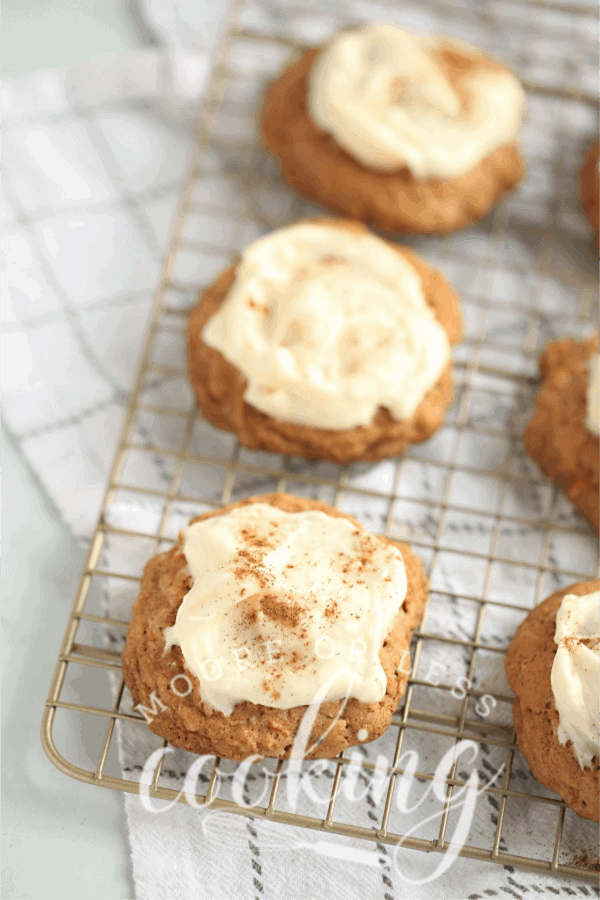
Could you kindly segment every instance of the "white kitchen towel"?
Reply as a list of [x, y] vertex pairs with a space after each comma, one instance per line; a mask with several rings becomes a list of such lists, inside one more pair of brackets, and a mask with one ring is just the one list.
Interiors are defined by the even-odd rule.
[[[2, 375], [5, 423], [44, 483], [60, 515], [80, 538], [89, 538], [96, 520], [140, 346], [150, 312], [175, 209], [191, 157], [197, 96], [193, 96], [189, 116], [173, 118], [171, 99], [179, 94], [181, 83], [168, 78], [177, 68], [172, 54], [151, 50], [134, 53], [129, 61], [114, 58], [95, 61], [96, 80], [106, 71], [109, 86], [89, 97], [89, 80], [79, 92], [72, 73], [50, 69], [4, 83], [4, 121]], [[194, 70], [196, 87], [202, 85], [197, 64]], [[163, 89], [170, 99], [163, 104]]]
[[[4, 274], [2, 354], [4, 420], [62, 517], [80, 539], [87, 541], [94, 527], [181, 186], [191, 156], [198, 98], [205, 86], [216, 33], [199, 31], [193, 5], [150, 3], [157, 29], [162, 8], [168, 34], [173, 14], [181, 27], [176, 48], [123, 54], [92, 61], [69, 72], [54, 69], [4, 83]], [[565, 895], [597, 895], [593, 888], [461, 859], [436, 879], [417, 886], [443, 862], [440, 855], [406, 851], [394, 858], [393, 849], [225, 814], [206, 813], [180, 804], [161, 812], [150, 812], [137, 796], [126, 796], [137, 898], [172, 898], [367, 898]], [[547, 226], [556, 195], [573, 197], [578, 162], [595, 129], [595, 118], [584, 104], [561, 107], [534, 100], [522, 135], [530, 164], [529, 177], [511, 202], [525, 224], [492, 272], [487, 262], [488, 234], [473, 228], [440, 263], [462, 290], [469, 335], [481, 335], [483, 313], [471, 297], [491, 291], [508, 301], [533, 290], [546, 306], [538, 342], [557, 335], [557, 313], [574, 300], [568, 252], [542, 280], [521, 282], [510, 270], [510, 260], [528, 258], [527, 233]], [[509, 5], [494, 10], [497, 54], [515, 62], [530, 35], [526, 76], [552, 87], [552, 78], [578, 77], [583, 90], [590, 90], [595, 44], [590, 17]], [[395, 19], [418, 29], [455, 32], [479, 44], [490, 41], [477, 15], [431, 4], [391, 8], [381, 4], [275, 4], [247, 2], [240, 9], [243, 27], [317, 40], [352, 21]], [[257, 180], [239, 180], [228, 200], [229, 213], [246, 189], [260, 207], [259, 230], [275, 226], [296, 210], [286, 190], [273, 187], [261, 169]], [[526, 313], [486, 314], [485, 334], [506, 347], [494, 362], [529, 372], [531, 358], [515, 353], [511, 335], [526, 333]], [[241, 89], [249, 90], [272, 75], [281, 60], [272, 46], [263, 46], [260, 59], [242, 46], [237, 59]], [[146, 729], [134, 735], [124, 726], [119, 735], [123, 770], [140, 771], [157, 743]], [[575, 200], [564, 204], [558, 218], [567, 238], [580, 246], [589, 232]], [[115, 523], [136, 517], [141, 530], [153, 531], [151, 509], [127, 500], [108, 511]], [[239, 172], [254, 161], [246, 146], [228, 143], [212, 159]], [[524, 807], [514, 849], [535, 854], [541, 821], [531, 821]], [[189, 306], [197, 286], [210, 277], [207, 261], [198, 256], [187, 271], [188, 287], [176, 300]], [[561, 145], [553, 131], [559, 111], [574, 134], [571, 156], [558, 171], [555, 158]], [[365, 794], [361, 805], [349, 801], [345, 815], [369, 824], [373, 789], [362, 772], [357, 782]], [[165, 767], [164, 783], [181, 786], [191, 758], [178, 750]], [[405, 470], [421, 496], [438, 490], [425, 461]], [[440, 604], [438, 628], [464, 635], [465, 616], [458, 600], [449, 626], [448, 609]], [[475, 808], [472, 836], [489, 835], [497, 811], [490, 802], [487, 809]], [[409, 499], [397, 518], [425, 540], [432, 523], [416, 519]], [[350, 480], [362, 485], [390, 478], [386, 462], [373, 469], [352, 471]], [[440, 590], [461, 591], [463, 573], [447, 569], [434, 573]], [[106, 595], [110, 611], [128, 616], [133, 598], [114, 589]], [[474, 765], [480, 782], [490, 777], [497, 760], [482, 753]], [[486, 539], [464, 519], [450, 523], [463, 540]], [[222, 167], [210, 174], [213, 193], [233, 190]], [[436, 768], [441, 749], [432, 743], [421, 747], [421, 760]], [[222, 216], [211, 222], [214, 240], [230, 250]], [[379, 511], [374, 507], [349, 510], [377, 528]], [[510, 533], [502, 538], [516, 553], [517, 543], [538, 538]], [[421, 242], [424, 254], [436, 264], [437, 241]], [[423, 452], [444, 456], [444, 434]], [[218, 447], [228, 442], [207, 426], [203, 434]], [[241, 489], [269, 490], [268, 479], [257, 479]], [[314, 815], [316, 801], [302, 795], [303, 811]], [[501, 428], [508, 409], [501, 405], [492, 411]], [[172, 395], [177, 386], [166, 379], [155, 387]], [[508, 624], [500, 621], [491, 630], [505, 638]], [[519, 772], [524, 784], [532, 784], [525, 765]], [[436, 628], [436, 602], [431, 603], [431, 628]], [[403, 830], [423, 823], [409, 816]], [[159, 461], [153, 463], [153, 477], [161, 478]], [[481, 673], [493, 685], [498, 672]], [[231, 779], [223, 779], [223, 791], [233, 789]], [[574, 833], [570, 849], [576, 853], [578, 837]], [[503, 9], [511, 24], [501, 28]], [[517, 594], [530, 586], [517, 581]], [[247, 142], [254, 140], [250, 121]]]

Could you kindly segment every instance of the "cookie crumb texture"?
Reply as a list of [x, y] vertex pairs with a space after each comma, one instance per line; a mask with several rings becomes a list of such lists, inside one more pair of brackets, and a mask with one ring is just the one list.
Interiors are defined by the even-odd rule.
[[[192, 584], [184, 554], [179, 546], [150, 560], [144, 571], [140, 594], [135, 604], [123, 657], [123, 676], [136, 704], [152, 707], [150, 696], [153, 692], [167, 709], [157, 712], [150, 725], [151, 729], [174, 745], [201, 754], [213, 754], [240, 761], [254, 754], [264, 757], [288, 758], [296, 733], [307, 706], [279, 709], [246, 701], [236, 705], [230, 717], [201, 702], [198, 681], [185, 667], [180, 647], [174, 646], [165, 654], [164, 629], [174, 624], [178, 608]], [[321, 705], [312, 730], [309, 747], [325, 736], [306, 758], [332, 757], [349, 746], [378, 738], [387, 728], [406, 686], [409, 667], [408, 650], [413, 632], [421, 620], [428, 592], [428, 584], [420, 561], [405, 544], [388, 541], [401, 550], [407, 574], [408, 590], [399, 615], [380, 652], [380, 660], [387, 678], [386, 694], [379, 703], [363, 704], [353, 698], [349, 699], [335, 724], [331, 726], [344, 701], [329, 701]], [[332, 516], [355, 520], [321, 502], [297, 498], [284, 494], [270, 494], [248, 499], [191, 520], [198, 521], [256, 502], [265, 502], [288, 513], [315, 509]], [[169, 686], [173, 678], [185, 674], [194, 687], [186, 697], [177, 696]], [[175, 684], [183, 694], [181, 681]]]
[[[201, 296], [188, 321], [188, 359], [189, 377], [199, 406], [206, 418], [217, 427], [234, 433], [244, 447], [292, 455], [309, 459], [325, 459], [342, 465], [356, 460], [374, 461], [402, 454], [410, 444], [426, 440], [440, 428], [453, 397], [452, 367], [450, 363], [409, 420], [395, 421], [387, 409], [380, 408], [369, 425], [345, 430], [330, 430], [282, 422], [246, 403], [244, 398], [247, 382], [243, 374], [218, 351], [208, 346], [202, 339], [203, 328], [225, 299], [235, 279], [236, 266], [226, 270]], [[458, 297], [443, 276], [406, 248], [391, 244], [394, 249], [408, 260], [420, 276], [426, 301], [447, 333], [451, 345], [459, 342], [464, 335]], [[361, 223], [332, 219], [316, 219], [315, 224], [342, 229], [361, 234], [368, 231]]]
[[537, 780], [546, 787], [560, 794], [568, 806], [584, 818], [599, 822], [599, 777], [600, 761], [598, 755], [593, 758], [591, 766], [581, 769], [570, 742], [564, 745], [559, 742], [556, 731], [559, 721], [551, 686], [551, 672], [557, 646], [554, 641], [557, 613], [563, 598], [568, 594], [585, 595], [600, 589], [600, 581], [595, 580], [585, 583], [572, 585], [553, 594], [534, 609], [520, 625], [509, 647], [506, 658], [506, 672], [509, 683], [516, 696], [513, 707], [515, 725], [519, 747]]
[[525, 448], [544, 474], [553, 479], [556, 485], [568, 496], [584, 519], [598, 531], [599, 527], [599, 439], [586, 428], [588, 374], [587, 361], [598, 352], [598, 335], [581, 342], [570, 339], [549, 343], [539, 361], [543, 384], [536, 398], [535, 411], [523, 435]]
[[[392, 173], [372, 170], [359, 163], [337, 144], [331, 135], [317, 128], [310, 118], [307, 108], [308, 76], [319, 50], [311, 49], [306, 51], [285, 70], [266, 95], [261, 118], [261, 128], [264, 146], [276, 159], [286, 182], [305, 198], [317, 202], [337, 214], [367, 222], [385, 230], [407, 233], [448, 233], [471, 225], [487, 214], [503, 195], [514, 188], [524, 176], [524, 163], [516, 143], [506, 145], [487, 155], [474, 169], [457, 178], [442, 180], [431, 178], [420, 180], [414, 178], [406, 167]], [[471, 59], [448, 50], [439, 52], [439, 60], [453, 83], [463, 74]], [[482, 55], [477, 64], [495, 66]]]

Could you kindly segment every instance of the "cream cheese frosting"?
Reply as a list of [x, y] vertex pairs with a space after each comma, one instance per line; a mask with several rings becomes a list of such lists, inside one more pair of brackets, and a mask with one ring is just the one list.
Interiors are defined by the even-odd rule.
[[581, 768], [589, 766], [593, 757], [598, 754], [600, 701], [599, 695], [600, 675], [600, 657], [599, 653], [600, 637], [600, 591], [582, 596], [570, 594], [564, 597], [558, 611], [556, 621], [555, 641], [558, 645], [551, 672], [551, 683], [555, 704], [559, 714], [558, 739], [563, 746], [570, 740]]
[[462, 77], [461, 86], [468, 98], [464, 109], [462, 100], [433, 54], [442, 47], [454, 50], [463, 57], [481, 58], [481, 51], [449, 38], [431, 38], [405, 32], [391, 25], [381, 24], [340, 33], [321, 51], [311, 70], [307, 98], [309, 116], [318, 127], [331, 134], [339, 145], [368, 168], [390, 171], [406, 166], [415, 178], [455, 178], [471, 171], [486, 155], [517, 138], [524, 110], [524, 92], [517, 78], [505, 68], [477, 65]]
[[194, 584], [181, 603], [174, 626], [164, 630], [167, 651], [173, 644], [180, 645], [187, 669], [199, 679], [202, 700], [229, 716], [236, 703], [247, 701], [283, 709], [307, 704], [316, 699], [336, 700], [352, 696], [365, 703], [379, 702], [386, 693], [386, 677], [378, 655], [406, 597], [407, 581], [401, 550], [375, 537], [357, 523], [313, 510], [291, 513], [257, 502], [193, 524], [184, 530], [184, 551]]
[[600, 435], [600, 355], [594, 355], [588, 362], [587, 410], [586, 425], [588, 430], [595, 435]]
[[206, 344], [220, 351], [247, 379], [244, 399], [254, 407], [283, 422], [339, 430], [370, 424], [379, 407], [386, 407], [397, 421], [410, 418], [429, 390], [435, 385], [450, 360], [449, 338], [425, 300], [420, 277], [412, 265], [383, 240], [367, 232], [359, 234], [334, 227], [305, 222], [284, 228], [252, 244], [243, 254], [233, 286], [220, 307], [203, 328], [202, 337]]

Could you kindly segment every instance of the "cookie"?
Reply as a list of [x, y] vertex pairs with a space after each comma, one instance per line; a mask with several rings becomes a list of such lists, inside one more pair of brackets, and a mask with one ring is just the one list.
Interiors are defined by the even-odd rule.
[[[257, 316], [267, 315], [265, 326], [297, 311], [296, 320], [290, 320], [290, 328], [308, 332], [307, 346], [312, 342], [305, 368], [308, 374], [291, 383], [289, 373], [305, 350], [301, 340], [283, 335], [276, 351], [278, 360], [285, 353], [287, 369], [262, 392], [263, 409], [248, 397], [249, 380], [235, 363], [205, 340], [206, 330], [240, 280], [240, 265], [230, 267], [203, 293], [187, 324], [189, 377], [203, 415], [216, 426], [234, 433], [244, 447], [345, 464], [355, 460], [376, 460], [402, 454], [409, 444], [428, 439], [441, 425], [454, 393], [449, 346], [462, 338], [462, 323], [458, 298], [443, 276], [406, 248], [376, 238], [358, 222], [322, 219], [298, 224], [273, 235], [305, 233], [306, 226], [313, 232], [311, 239], [323, 248], [322, 266], [331, 268], [331, 282], [324, 281], [326, 272], [307, 276], [308, 267], [299, 267], [296, 280], [308, 276], [308, 287], [299, 286], [303, 292], [298, 298], [290, 295], [289, 308], [273, 312], [264, 302], [247, 297]], [[395, 299], [391, 300], [389, 279], [379, 282], [379, 273], [361, 281], [370, 303], [360, 327], [350, 332], [351, 318], [339, 323], [340, 343], [325, 347], [332, 334], [327, 317], [338, 317], [334, 268], [340, 271], [351, 294], [352, 281], [345, 266], [346, 247], [358, 248], [367, 261], [378, 256], [393, 270], [398, 265], [411, 284], [434, 315], [427, 313], [445, 335], [446, 346], [438, 353], [422, 345], [426, 334], [421, 328], [412, 331], [421, 356], [433, 355], [440, 374], [405, 418], [397, 419], [385, 404], [375, 405], [363, 424], [335, 424], [334, 418], [346, 410], [352, 416], [364, 400], [374, 395], [371, 387], [344, 394], [349, 377], [334, 383], [325, 369], [329, 364], [340, 369], [340, 355], [349, 353], [346, 343], [354, 341], [362, 358], [357, 361], [347, 357], [346, 367], [358, 366], [377, 365], [377, 346], [400, 340], [405, 319], [395, 320]], [[377, 388], [385, 391], [399, 384], [404, 356], [402, 351], [383, 370]], [[278, 399], [278, 389], [286, 378], [292, 400], [284, 411], [266, 401]], [[386, 320], [379, 324], [377, 309], [383, 293], [388, 292]], [[413, 388], [408, 382], [394, 390], [393, 402], [407, 396]], [[248, 329], [237, 321], [228, 331], [244, 338]], [[320, 315], [324, 318], [314, 326], [323, 329], [316, 339], [310, 332], [310, 325]], [[312, 371], [322, 380], [307, 396]], [[264, 364], [262, 358], [255, 363], [255, 368], [273, 369], [270, 356]], [[238, 355], [242, 364], [254, 353], [252, 348]], [[326, 249], [333, 240], [334, 255]], [[340, 297], [340, 311], [343, 303], [355, 303]], [[321, 396], [326, 406], [319, 408]]]
[[599, 185], [600, 180], [599, 169], [600, 143], [596, 142], [590, 150], [585, 163], [580, 172], [580, 195], [582, 207], [594, 231], [596, 245], [600, 247], [600, 224], [599, 220], [600, 212]]
[[534, 775], [542, 785], [560, 794], [568, 805], [580, 816], [598, 821], [599, 761], [597, 754], [585, 768], [581, 767], [570, 741], [563, 745], [558, 739], [559, 716], [551, 683], [551, 673], [558, 645], [554, 641], [557, 615], [564, 597], [571, 594], [582, 596], [600, 590], [600, 581], [595, 580], [586, 583], [572, 585], [554, 593], [533, 610], [520, 625], [509, 647], [506, 658], [506, 672], [509, 683], [516, 696], [513, 709], [519, 748], [527, 760]]
[[[284, 180], [303, 197], [316, 202], [339, 215], [364, 221], [384, 230], [403, 233], [446, 233], [468, 227], [486, 215], [499, 200], [519, 183], [524, 173], [523, 160], [515, 137], [485, 153], [464, 171], [452, 176], [418, 175], [406, 163], [398, 163], [393, 170], [375, 168], [363, 162], [341, 145], [334, 135], [316, 124], [309, 111], [309, 87], [322, 50], [311, 49], [304, 52], [288, 66], [266, 95], [261, 116], [261, 130], [264, 147], [277, 159]], [[473, 73], [483, 72], [485, 77], [508, 76], [523, 96], [520, 87], [507, 68], [485, 56], [448, 40], [439, 42], [429, 54], [464, 107], [467, 103]], [[446, 166], [456, 155], [456, 148], [449, 147], [445, 154], [437, 153], [438, 162], [442, 157]], [[358, 118], [346, 125], [346, 134], [351, 137]], [[404, 145], [407, 156], [411, 151], [411, 143], [408, 139]], [[516, 115], [520, 121], [522, 98], [514, 103], [521, 103]], [[411, 164], [413, 169], [419, 168], [418, 160]], [[332, 114], [334, 131], [338, 122]], [[364, 147], [365, 139], [361, 136], [360, 149]], [[503, 104], [496, 101], [504, 116]]]
[[[146, 708], [151, 729], [174, 745], [202, 754], [214, 754], [238, 761], [254, 755], [288, 759], [307, 705], [278, 708], [277, 699], [281, 692], [312, 677], [310, 669], [316, 657], [310, 644], [308, 670], [295, 641], [302, 629], [316, 627], [327, 652], [317, 651], [319, 659], [332, 657], [330, 634], [338, 640], [335, 623], [353, 610], [364, 612], [365, 606], [340, 609], [339, 603], [354, 604], [365, 584], [370, 585], [372, 610], [353, 631], [359, 644], [364, 636], [379, 642], [376, 660], [365, 669], [367, 679], [372, 677], [374, 668], [381, 672], [383, 697], [375, 702], [362, 702], [356, 698], [327, 700], [319, 706], [311, 731], [307, 758], [332, 757], [351, 745], [376, 739], [386, 730], [405, 688], [410, 667], [408, 649], [413, 631], [422, 618], [429, 586], [420, 561], [406, 545], [368, 534], [354, 519], [320, 502], [278, 493], [247, 499], [191, 520], [226, 530], [226, 541], [216, 545], [211, 537], [199, 537], [203, 548], [208, 541], [217, 554], [236, 537], [235, 564], [226, 568], [226, 578], [219, 582], [219, 596], [229, 589], [237, 590], [236, 578], [258, 579], [258, 592], [236, 601], [226, 614], [239, 616], [242, 638], [252, 649], [256, 628], [259, 635], [278, 633], [276, 627], [284, 628], [278, 651], [283, 666], [262, 683], [259, 670], [257, 694], [263, 702], [241, 701], [226, 715], [200, 695], [200, 682], [186, 664], [181, 647], [199, 646], [180, 637], [180, 645], [165, 643], [174, 626], [185, 636], [185, 609], [179, 610], [194, 584], [181, 535], [177, 547], [150, 560], [145, 569], [123, 656], [123, 677], [136, 703]], [[342, 529], [359, 548], [358, 554], [337, 563], [334, 557], [344, 555], [345, 537], [331, 559], [325, 552], [322, 559], [325, 574], [315, 591], [325, 604], [325, 612], [304, 625], [302, 606], [307, 603], [306, 573], [312, 573], [321, 545], [307, 559], [299, 550], [285, 559], [289, 569], [300, 568], [289, 577], [298, 577], [301, 590], [286, 594], [281, 573], [279, 585], [260, 582], [271, 569], [263, 564], [265, 548], [281, 547], [272, 531], [261, 534], [259, 514], [265, 518], [266, 510], [286, 527], [295, 528], [294, 514], [302, 515], [302, 527]], [[394, 602], [389, 632], [378, 633], [385, 589]], [[328, 576], [339, 567], [348, 586], [345, 595], [327, 593]], [[236, 645], [229, 640], [232, 619], [228, 619], [215, 655], [222, 661], [226, 648]], [[237, 516], [243, 522], [254, 515], [254, 525], [235, 533], [232, 519]], [[215, 690], [210, 669], [200, 668], [206, 691]], [[208, 625], [203, 624], [201, 632], [194, 632], [194, 641], [209, 641]], [[232, 688], [235, 695], [255, 690], [253, 683]], [[209, 590], [211, 575], [197, 579], [201, 590]], [[186, 532], [186, 552], [191, 553], [190, 528]], [[400, 606], [402, 577], [407, 591]], [[381, 554], [389, 561], [383, 572]], [[235, 649], [236, 658], [245, 659], [244, 653]], [[207, 607], [194, 606], [196, 616]], [[255, 678], [244, 673], [239, 678]]]
[[588, 426], [588, 396], [590, 384], [590, 364], [598, 353], [598, 334], [581, 342], [571, 339], [567, 339], [549, 343], [539, 361], [542, 385], [536, 399], [534, 414], [524, 433], [523, 439], [526, 450], [546, 476], [552, 478], [556, 485], [568, 496], [584, 519], [598, 531], [599, 527], [599, 438]]

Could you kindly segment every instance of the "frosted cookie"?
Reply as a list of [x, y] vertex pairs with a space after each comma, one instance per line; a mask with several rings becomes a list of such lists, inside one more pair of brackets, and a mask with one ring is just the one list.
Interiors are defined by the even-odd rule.
[[504, 65], [485, 56], [481, 51], [449, 38], [410, 34], [390, 25], [376, 25], [340, 33], [323, 48], [307, 50], [288, 67], [270, 89], [264, 101], [261, 124], [264, 145], [277, 160], [285, 180], [303, 196], [343, 216], [359, 219], [389, 231], [412, 233], [444, 233], [467, 227], [481, 218], [523, 178], [524, 168], [517, 141], [524, 108], [524, 93], [518, 80]]
[[514, 703], [514, 718], [519, 746], [538, 782], [562, 796], [568, 806], [584, 818], [599, 820], [599, 769], [598, 744], [599, 680], [600, 676], [599, 629], [600, 581], [572, 585], [553, 594], [532, 611], [519, 627], [509, 647], [506, 658], [506, 671], [509, 683], [516, 696]]
[[123, 656], [123, 676], [136, 704], [144, 706], [151, 729], [177, 747], [239, 760], [252, 756], [288, 758], [309, 704], [316, 716], [300, 756], [330, 758], [351, 745], [377, 739], [388, 726], [406, 685], [410, 664], [408, 649], [413, 631], [421, 619], [429, 587], [420, 562], [407, 545], [370, 534], [352, 518], [322, 503], [278, 493], [248, 499], [192, 520], [174, 549], [155, 557], [146, 565]]
[[564, 491], [582, 516], [598, 531], [599, 525], [599, 380], [598, 335], [581, 342], [571, 339], [552, 342], [547, 346], [539, 362], [543, 385], [536, 398], [535, 412], [523, 435], [525, 448], [544, 474], [552, 478], [557, 486]]
[[189, 376], [203, 415], [218, 427], [235, 433], [243, 446], [309, 458], [320, 458], [343, 464], [355, 460], [374, 460], [401, 454], [410, 443], [426, 440], [439, 428], [454, 394], [450, 346], [463, 336], [458, 297], [442, 276], [409, 250], [378, 238], [359, 223], [325, 219], [301, 222], [273, 233], [248, 247], [238, 265], [225, 271], [202, 296], [187, 324]]
[[600, 246], [600, 225], [599, 221], [600, 211], [599, 184], [600, 180], [599, 167], [600, 143], [596, 143], [591, 149], [585, 163], [580, 172], [580, 195], [582, 207], [595, 233], [596, 246]]

